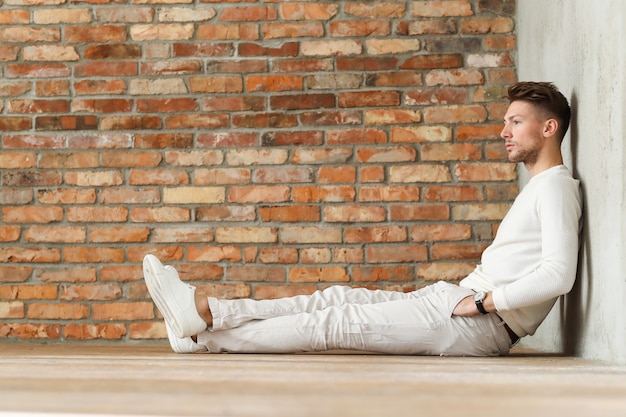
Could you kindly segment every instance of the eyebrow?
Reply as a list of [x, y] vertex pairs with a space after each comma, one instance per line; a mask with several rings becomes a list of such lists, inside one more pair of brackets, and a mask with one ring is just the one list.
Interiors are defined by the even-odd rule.
[[523, 117], [522, 115], [518, 114], [514, 114], [507, 117], [504, 117], [504, 121], [510, 120], [516, 117]]

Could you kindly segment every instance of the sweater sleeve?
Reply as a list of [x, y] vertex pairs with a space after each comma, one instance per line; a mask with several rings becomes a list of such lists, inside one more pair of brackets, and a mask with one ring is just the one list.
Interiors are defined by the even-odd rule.
[[578, 182], [570, 178], [558, 177], [559, 181], [549, 181], [539, 190], [535, 205], [541, 228], [541, 260], [537, 267], [521, 278], [493, 290], [492, 296], [497, 310], [502, 311], [514, 310], [542, 303], [555, 298], [570, 291], [575, 281], [579, 246], [581, 206], [580, 190]]

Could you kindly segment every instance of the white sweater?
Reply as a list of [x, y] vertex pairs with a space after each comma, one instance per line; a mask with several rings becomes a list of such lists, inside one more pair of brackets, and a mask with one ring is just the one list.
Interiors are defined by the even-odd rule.
[[576, 278], [582, 203], [579, 181], [574, 179], [566, 167], [561, 165], [542, 172], [534, 176], [519, 194], [500, 225], [494, 241], [483, 253], [481, 262], [471, 274], [461, 281], [460, 286], [480, 291], [491, 291], [497, 312], [518, 336], [532, 335], [548, 314], [558, 297], [570, 291]]

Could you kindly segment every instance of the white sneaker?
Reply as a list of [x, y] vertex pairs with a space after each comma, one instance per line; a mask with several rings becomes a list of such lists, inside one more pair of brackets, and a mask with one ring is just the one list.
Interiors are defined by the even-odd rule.
[[197, 312], [194, 299], [195, 287], [182, 282], [174, 268], [165, 268], [159, 260], [154, 255], [145, 255], [143, 263], [144, 276], [150, 295], [169, 326], [174, 336], [181, 338], [192, 336], [206, 330], [207, 326]]
[[182, 354], [190, 353], [194, 353], [207, 350], [205, 346], [198, 344], [193, 341], [191, 337], [181, 338], [176, 337], [172, 332], [171, 329], [167, 323], [165, 323], [167, 333], [169, 342], [171, 347], [174, 352]]

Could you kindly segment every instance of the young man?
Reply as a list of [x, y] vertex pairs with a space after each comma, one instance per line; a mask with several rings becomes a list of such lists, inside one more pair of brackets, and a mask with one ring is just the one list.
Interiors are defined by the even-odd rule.
[[560, 295], [570, 292], [576, 273], [581, 202], [579, 184], [563, 164], [560, 146], [569, 124], [570, 109], [565, 97], [551, 83], [519, 82], [508, 89], [510, 105], [504, 119], [502, 134], [510, 162], [524, 164], [532, 176], [504, 218], [493, 242], [483, 253], [480, 265], [457, 286], [443, 281], [410, 293], [333, 286], [309, 296], [299, 296], [273, 300], [221, 300], [196, 294], [194, 287], [182, 282], [174, 268], [162, 265], [153, 255], [144, 258], [144, 273], [149, 292], [165, 319], [171, 346], [178, 353], [200, 352], [283, 353], [337, 349], [361, 350], [389, 354], [492, 356], [506, 354], [519, 338], [534, 333]]

